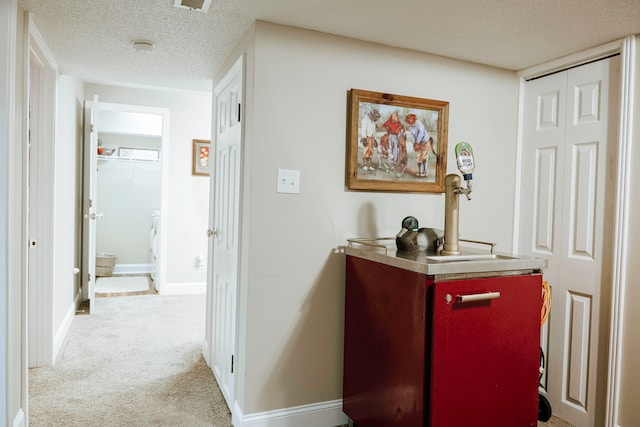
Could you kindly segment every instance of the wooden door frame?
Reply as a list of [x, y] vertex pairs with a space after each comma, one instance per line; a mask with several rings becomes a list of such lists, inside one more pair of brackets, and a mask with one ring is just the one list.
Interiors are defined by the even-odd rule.
[[[624, 231], [628, 229], [630, 215], [629, 210], [631, 194], [631, 155], [633, 119], [634, 115], [633, 88], [636, 77], [636, 36], [629, 36], [624, 39], [613, 42], [517, 72], [519, 80], [519, 103], [517, 145], [516, 152], [516, 164], [521, 164], [522, 160], [524, 117], [524, 97], [526, 81], [559, 71], [618, 54], [621, 56], [619, 120], [616, 194], [615, 203], [613, 248], [611, 303], [611, 316], [609, 320], [609, 364], [607, 376], [605, 417], [607, 427], [615, 427], [618, 418], [620, 395], [623, 322], [624, 316], [624, 297], [627, 280], [628, 235]], [[520, 195], [518, 190], [524, 177], [517, 173], [515, 185], [513, 238], [512, 248], [519, 248], [520, 206]]]

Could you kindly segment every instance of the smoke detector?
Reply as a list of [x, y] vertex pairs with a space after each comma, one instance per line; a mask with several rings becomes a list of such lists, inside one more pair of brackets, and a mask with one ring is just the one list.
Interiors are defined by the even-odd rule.
[[174, 6], [180, 8], [200, 11], [203, 12], [207, 12], [211, 4], [212, 0], [174, 0]]

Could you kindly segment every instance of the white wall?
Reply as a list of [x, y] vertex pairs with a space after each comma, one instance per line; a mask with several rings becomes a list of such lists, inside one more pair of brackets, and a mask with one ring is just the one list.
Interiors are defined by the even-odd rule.
[[81, 268], [82, 242], [81, 230], [82, 204], [82, 162], [80, 154], [82, 145], [83, 83], [78, 79], [68, 76], [60, 76], [58, 79], [56, 141], [54, 152], [54, 171], [53, 254], [53, 325], [55, 351], [59, 350], [70, 322], [69, 316], [75, 315], [75, 298], [79, 291], [80, 283], [80, 276], [73, 273], [73, 268]]
[[100, 132], [110, 132], [124, 134], [130, 134], [162, 136], [162, 116], [158, 114], [139, 113], [119, 111], [101, 111], [99, 121]]
[[[502, 251], [511, 251], [517, 111], [517, 80], [514, 73], [410, 51], [260, 22], [256, 23], [254, 44], [246, 42], [228, 59], [233, 62], [242, 51], [252, 52], [248, 57], [245, 127], [245, 209], [249, 206], [242, 230], [247, 245], [240, 291], [246, 306], [239, 323], [242, 367], [238, 399], [244, 414], [341, 399], [344, 266], [343, 256], [333, 251], [350, 237], [395, 236], [405, 215], [415, 215], [423, 226], [444, 227], [444, 194], [375, 193], [345, 190], [347, 91], [352, 88], [449, 101], [449, 172], [456, 172], [453, 148], [458, 141], [469, 141], [476, 154], [473, 201], [461, 200], [460, 230], [463, 238], [496, 241]], [[276, 194], [277, 168], [301, 170], [300, 194]]]
[[160, 163], [144, 161], [98, 160], [97, 189], [97, 210], [105, 216], [97, 222], [96, 251], [111, 253], [117, 257], [116, 264], [150, 264], [149, 239], [149, 234], [152, 222], [152, 211], [160, 209], [161, 183], [161, 174]]
[[166, 251], [163, 255], [163, 262], [166, 267], [166, 280], [169, 287], [198, 283], [204, 284], [206, 280], [206, 267], [195, 266], [198, 255], [207, 253], [207, 242], [209, 187], [209, 178], [191, 175], [192, 139], [202, 139], [209, 140], [211, 136], [211, 94], [207, 93], [185, 92], [162, 90], [129, 88], [87, 83], [85, 87], [85, 100], [93, 99], [94, 94], [99, 95], [100, 102], [107, 102], [165, 108], [170, 110], [169, 124], [170, 134], [169, 155], [162, 160], [163, 166], [169, 168], [168, 188], [164, 189], [167, 199], [166, 223], [166, 229], [162, 230], [166, 238]]

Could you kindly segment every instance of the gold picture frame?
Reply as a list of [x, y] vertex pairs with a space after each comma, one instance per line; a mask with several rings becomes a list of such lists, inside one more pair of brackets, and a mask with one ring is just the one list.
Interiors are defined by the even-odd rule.
[[449, 104], [447, 101], [443, 101], [388, 94], [356, 89], [350, 89], [348, 96], [347, 173], [347, 187], [352, 190], [443, 193], [447, 164], [448, 115]]
[[210, 140], [204, 140], [194, 139], [193, 142], [192, 167], [192, 174], [196, 176], [210, 176]]

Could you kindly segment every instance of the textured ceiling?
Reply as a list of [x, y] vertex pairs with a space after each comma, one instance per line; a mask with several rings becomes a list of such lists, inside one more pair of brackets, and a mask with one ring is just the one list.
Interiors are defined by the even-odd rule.
[[[175, 8], [172, 0], [20, 0], [25, 9], [32, 13], [39, 28], [59, 64], [61, 72], [92, 81], [210, 91], [211, 79], [236, 44], [256, 19], [304, 28], [431, 53], [512, 70], [519, 70], [562, 56], [640, 32], [640, 0], [404, 0], [400, 2], [389, 0], [214, 0], [207, 13]], [[157, 43], [153, 53], [134, 52], [129, 44], [134, 39], [146, 39]]]

